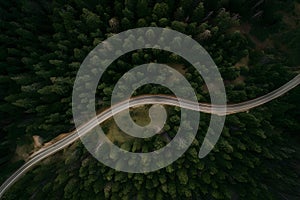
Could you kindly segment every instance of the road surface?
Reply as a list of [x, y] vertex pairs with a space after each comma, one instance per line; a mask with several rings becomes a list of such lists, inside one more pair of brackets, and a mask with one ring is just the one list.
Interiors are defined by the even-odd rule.
[[[248, 101], [240, 103], [235, 104], [221, 105], [212, 105], [204, 103], [195, 103], [187, 100], [181, 99], [182, 103], [181, 105], [176, 97], [164, 95], [147, 95], [131, 98], [128, 105], [127, 101], [121, 102], [102, 112], [92, 119], [77, 129], [73, 131], [66, 137], [57, 142], [50, 146], [43, 148], [36, 152], [32, 155], [30, 160], [28, 161], [15, 172], [1, 185], [0, 190], [0, 197], [2, 197], [6, 190], [14, 183], [23, 175], [33, 166], [40, 161], [49, 156], [57, 152], [71, 144], [77, 140], [83, 135], [87, 133], [95, 127], [106, 120], [113, 116], [111, 110], [115, 109], [114, 113], [118, 113], [132, 107], [147, 104], [156, 104], [178, 106], [188, 109], [197, 111], [219, 115], [228, 115], [241, 112], [244, 112], [259, 106], [279, 97], [289, 91], [295, 87], [300, 84], [300, 75], [297, 75], [296, 77], [281, 87], [277, 89], [272, 92], [258, 98]], [[226, 107], [226, 112], [224, 112], [224, 107]]]

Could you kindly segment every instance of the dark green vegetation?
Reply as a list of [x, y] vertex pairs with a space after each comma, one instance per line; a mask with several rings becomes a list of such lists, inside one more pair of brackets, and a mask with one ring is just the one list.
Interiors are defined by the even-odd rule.
[[[131, 28], [147, 26], [169, 27], [192, 36], [209, 52], [218, 66], [225, 81], [229, 103], [245, 101], [267, 93], [285, 83], [293, 77], [292, 71], [296, 71], [299, 64], [300, 27], [297, 12], [298, 4], [290, 0], [275, 1], [243, 0], [207, 0], [203, 1], [191, 0], [125, 0], [74, 0], [67, 2], [62, 0], [48, 1], [12, 1], [0, 1], [0, 54], [1, 88], [0, 92], [1, 138], [0, 150], [1, 183], [23, 162], [15, 162], [14, 156], [16, 147], [31, 142], [31, 135], [40, 135], [46, 140], [50, 140], [59, 134], [73, 129], [71, 106], [71, 93], [77, 70], [85, 57], [96, 45], [111, 35]], [[142, 199], [268, 199], [299, 198], [299, 140], [300, 125], [299, 100], [300, 89], [296, 88], [288, 95], [249, 112], [228, 116], [222, 136], [213, 151], [206, 158], [199, 160], [197, 155], [208, 125], [209, 115], [203, 114], [196, 140], [183, 157], [164, 169], [149, 174], [129, 174], [115, 171], [96, 161], [79, 142], [48, 159], [32, 170], [6, 193], [5, 199]], [[135, 65], [151, 62], [184, 64], [186, 68], [184, 74], [197, 92], [199, 102], [209, 102], [209, 98], [200, 75], [194, 72], [193, 68], [175, 55], [159, 51], [141, 50], [124, 55], [111, 65], [99, 85], [98, 96], [102, 99], [99, 109], [108, 106], [113, 85], [123, 74]], [[163, 137], [158, 136], [146, 140], [136, 139], [120, 144], [121, 147], [134, 151], [148, 151], [162, 147], [166, 143]], [[174, 136], [179, 125], [179, 109], [170, 109], [167, 130], [170, 136]], [[140, 89], [138, 93], [170, 93], [163, 88], [145, 86]]]

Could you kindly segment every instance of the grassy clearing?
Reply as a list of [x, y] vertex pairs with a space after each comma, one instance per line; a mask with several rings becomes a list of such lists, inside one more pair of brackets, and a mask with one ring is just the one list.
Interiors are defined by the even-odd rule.
[[[119, 129], [117, 125], [113, 119], [109, 119], [109, 120], [103, 123], [103, 127], [108, 127], [108, 131], [106, 134], [106, 135], [112, 142], [116, 142], [120, 144], [124, 143], [126, 141], [134, 139], [135, 138], [128, 135], [121, 130]], [[135, 107], [130, 109], [130, 113], [133, 120], [137, 124], [141, 126], [144, 126], [150, 123], [150, 119], [148, 115], [148, 105], [142, 105], [144, 106]], [[118, 114], [121, 115], [125, 115], [125, 112], [122, 112]]]
[[173, 63], [172, 64], [168, 64], [168, 65], [176, 70], [183, 75], [186, 73], [186, 69], [184, 65], [180, 64], [177, 64]]

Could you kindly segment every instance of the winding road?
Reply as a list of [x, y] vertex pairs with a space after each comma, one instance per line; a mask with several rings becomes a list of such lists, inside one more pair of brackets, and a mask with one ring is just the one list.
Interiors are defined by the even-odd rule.
[[[71, 132], [69, 135], [50, 146], [43, 148], [36, 152], [32, 155], [30, 160], [28, 161], [15, 172], [1, 185], [0, 190], [0, 197], [4, 196], [3, 195], [8, 189], [11, 186], [34, 165], [45, 158], [57, 152], [71, 144], [77, 140], [83, 135], [87, 133], [95, 127], [106, 120], [113, 116], [112, 111], [113, 108], [115, 113], [118, 113], [131, 107], [147, 104], [160, 104], [164, 105], [179, 106], [188, 109], [218, 115], [228, 115], [232, 114], [246, 111], [259, 106], [268, 102], [284, 94], [300, 84], [300, 75], [298, 75], [287, 83], [281, 87], [265, 95], [255, 99], [241, 103], [224, 105], [212, 105], [204, 103], [196, 103], [182, 99], [179, 99], [182, 101], [181, 105], [176, 97], [164, 95], [147, 95], [131, 98], [128, 105], [128, 101], [121, 102], [102, 112], [92, 119], [77, 129]], [[226, 112], [224, 112], [224, 108], [226, 105]]]

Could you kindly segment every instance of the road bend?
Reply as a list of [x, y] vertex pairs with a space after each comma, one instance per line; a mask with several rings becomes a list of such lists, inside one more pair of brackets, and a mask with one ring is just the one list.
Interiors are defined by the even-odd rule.
[[113, 116], [112, 109], [114, 109], [114, 113], [116, 114], [125, 110], [131, 107], [143, 105], [148, 104], [157, 104], [174, 106], [178, 106], [183, 108], [197, 111], [221, 116], [228, 115], [241, 112], [244, 112], [273, 100], [286, 93], [295, 87], [300, 84], [300, 74], [299, 74], [289, 82], [277, 89], [265, 95], [252, 100], [247, 101], [235, 104], [221, 105], [213, 105], [205, 103], [196, 103], [188, 100], [182, 99], [177, 98], [173, 96], [161, 95], [148, 95], [140, 96], [132, 98], [128, 101], [124, 101], [114, 105], [106, 110], [102, 112], [75, 130], [71, 132], [68, 136], [47, 147], [43, 148], [31, 155], [31, 158], [9, 177], [0, 187], [0, 197], [4, 196], [3, 195], [8, 189], [11, 186], [34, 165], [45, 158], [63, 149], [77, 140], [82, 136], [86, 134], [98, 125], [105, 121]]

